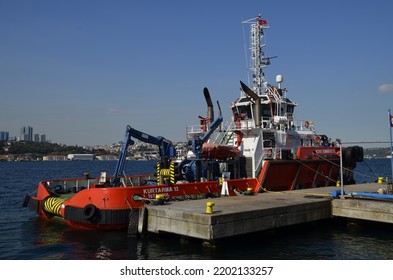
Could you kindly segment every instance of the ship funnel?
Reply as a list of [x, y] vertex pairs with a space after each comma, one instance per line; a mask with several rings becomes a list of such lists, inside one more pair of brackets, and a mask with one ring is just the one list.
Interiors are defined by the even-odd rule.
[[213, 104], [211, 99], [210, 94], [207, 88], [205, 87], [203, 90], [204, 96], [207, 104], [208, 112], [207, 111], [208, 124], [209, 126], [214, 120], [214, 115]]
[[244, 92], [252, 99], [253, 99], [255, 103], [254, 110], [254, 115], [256, 129], [261, 127], [261, 104], [260, 100], [261, 98], [253, 91], [246, 85], [241, 81], [240, 80], [241, 87]]

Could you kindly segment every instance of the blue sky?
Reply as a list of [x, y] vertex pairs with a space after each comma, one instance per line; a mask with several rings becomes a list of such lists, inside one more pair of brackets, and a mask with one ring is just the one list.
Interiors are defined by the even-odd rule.
[[343, 142], [358, 141], [389, 141], [388, 109], [393, 109], [393, 0], [362, 1], [348, 0], [314, 1], [310, 0], [288, 1], [259, 0], [225, 1], [200, 0], [196, 1], [96, 1], [50, 0], [22, 1], [0, 0], [0, 131], [9, 131], [12, 136], [18, 136], [21, 126], [34, 126], [34, 133], [44, 133], [54, 142], [75, 145], [109, 144], [123, 140], [126, 124], [155, 136], [163, 136], [174, 141], [185, 140], [185, 126], [199, 123], [198, 115], [206, 116], [207, 112], [202, 89], [208, 87], [214, 103], [218, 100], [224, 112], [224, 118], [229, 122], [230, 115], [229, 104], [239, 96], [239, 80], [247, 82], [247, 77], [243, 30], [248, 31], [249, 26], [242, 26], [241, 21], [261, 14], [271, 27], [267, 34], [266, 56], [278, 56], [266, 70], [267, 78], [273, 83], [276, 74], [282, 74], [289, 97], [299, 104], [294, 116], [300, 120], [312, 120], [321, 134], [325, 134], [333, 139], [341, 138]]

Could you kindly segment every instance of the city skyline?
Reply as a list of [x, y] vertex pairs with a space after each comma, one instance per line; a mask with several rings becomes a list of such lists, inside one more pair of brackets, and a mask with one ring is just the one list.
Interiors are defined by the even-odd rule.
[[19, 136], [13, 135], [8, 131], [6, 130], [0, 130], [0, 141], [7, 141], [11, 140], [20, 141], [28, 141], [41, 142], [45, 142], [49, 141], [46, 138], [46, 134], [42, 133], [34, 133], [34, 128], [31, 126], [24, 126], [20, 128], [20, 131]]

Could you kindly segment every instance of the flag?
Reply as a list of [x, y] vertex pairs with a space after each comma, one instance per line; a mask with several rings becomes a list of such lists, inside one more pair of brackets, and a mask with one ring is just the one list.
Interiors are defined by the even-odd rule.
[[267, 23], [267, 21], [262, 19], [260, 21], [259, 19], [259, 24], [262, 25], [266, 25]]
[[393, 116], [389, 114], [390, 127], [393, 127]]

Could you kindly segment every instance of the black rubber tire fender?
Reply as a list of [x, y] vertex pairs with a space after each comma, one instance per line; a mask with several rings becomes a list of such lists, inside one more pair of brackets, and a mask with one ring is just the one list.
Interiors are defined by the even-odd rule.
[[98, 211], [96, 206], [92, 204], [87, 204], [83, 209], [83, 217], [87, 220], [89, 220], [95, 217]]

